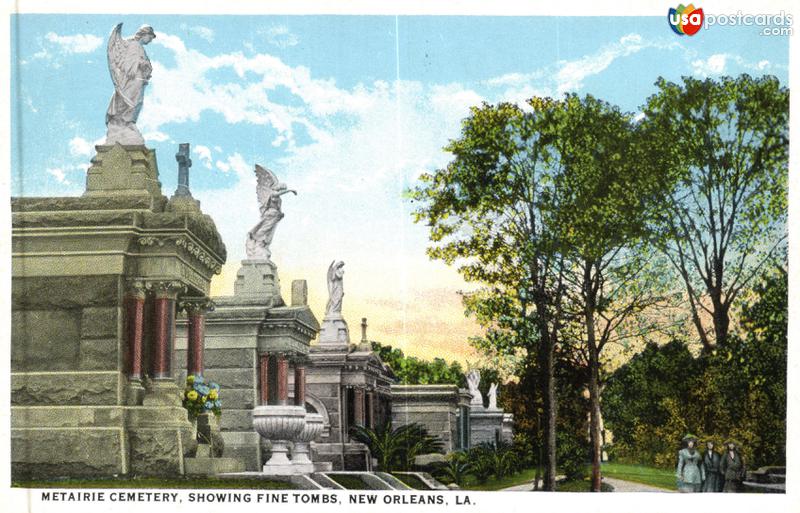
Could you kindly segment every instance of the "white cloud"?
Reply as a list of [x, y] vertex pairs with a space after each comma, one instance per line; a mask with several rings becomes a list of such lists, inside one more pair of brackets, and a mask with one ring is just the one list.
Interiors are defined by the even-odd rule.
[[63, 184], [68, 185], [71, 183], [67, 179], [64, 170], [61, 168], [46, 168], [46, 172], [55, 178], [57, 182]]
[[739, 55], [727, 53], [720, 53], [712, 55], [705, 59], [696, 59], [690, 62], [693, 74], [702, 78], [717, 76], [724, 74], [734, 74], [741, 71], [760, 72], [771, 72], [777, 70], [785, 70], [786, 66], [775, 64], [767, 60], [761, 60], [757, 62], [749, 61]]
[[193, 152], [198, 156], [200, 160], [207, 169], [212, 169], [213, 163], [211, 153], [211, 149], [203, 145], [195, 145], [193, 148]]
[[283, 49], [288, 47], [295, 46], [299, 43], [299, 39], [296, 35], [292, 33], [286, 25], [276, 25], [271, 27], [266, 31], [265, 35], [269, 43], [275, 46]]
[[61, 36], [53, 32], [50, 32], [45, 35], [46, 40], [60, 47], [63, 52], [72, 54], [77, 53], [88, 53], [92, 52], [101, 46], [103, 39], [91, 34], [81, 34]]
[[69, 144], [70, 154], [76, 157], [83, 157], [90, 156], [93, 148], [89, 141], [81, 137], [77, 136], [70, 140]]
[[204, 26], [190, 26], [187, 30], [191, 33], [205, 40], [211, 44], [214, 40], [215, 34], [214, 30]]
[[622, 37], [617, 41], [604, 45], [595, 52], [573, 60], [562, 60], [553, 65], [525, 73], [515, 72], [488, 80], [487, 85], [496, 88], [506, 87], [500, 98], [505, 101], [520, 102], [533, 96], [560, 96], [567, 92], [577, 92], [583, 87], [585, 79], [602, 73], [616, 60], [632, 55], [649, 48], [670, 49], [678, 47], [678, 42], [665, 43], [658, 41], [646, 40], [640, 34], [632, 33]]
[[168, 134], [162, 132], [157, 130], [153, 130], [143, 134], [143, 138], [148, 141], [163, 142], [170, 140], [170, 138]]
[[703, 77], [719, 75], [725, 72], [726, 66], [729, 60], [732, 56], [729, 54], [715, 54], [705, 59], [698, 59], [691, 62], [693, 74]]

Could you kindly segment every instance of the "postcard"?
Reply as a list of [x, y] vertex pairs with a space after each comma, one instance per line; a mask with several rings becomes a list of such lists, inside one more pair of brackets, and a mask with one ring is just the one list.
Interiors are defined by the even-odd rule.
[[796, 424], [797, 358], [789, 348], [796, 245], [791, 227], [790, 94], [797, 12], [789, 2], [606, 5], [352, 4], [299, 3], [67, 2], [60, 6], [25, 0], [7, 10], [2, 44], [8, 54], [6, 124], [8, 216], [2, 229], [4, 326], [2, 382], [10, 394], [3, 415], [3, 492], [12, 511], [257, 511], [531, 511], [670, 511], [704, 508], [787, 512], [797, 495], [791, 469], [798, 451], [788, 435]]

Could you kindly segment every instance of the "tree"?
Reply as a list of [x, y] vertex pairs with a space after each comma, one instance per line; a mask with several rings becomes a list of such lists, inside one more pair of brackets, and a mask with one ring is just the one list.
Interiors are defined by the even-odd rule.
[[592, 443], [592, 491], [601, 491], [600, 467], [602, 446], [600, 418], [600, 387], [601, 353], [607, 345], [632, 335], [622, 330], [632, 318], [663, 299], [657, 294], [659, 274], [654, 268], [652, 256], [647, 243], [647, 222], [656, 199], [669, 184], [670, 176], [659, 172], [651, 163], [641, 158], [640, 133], [632, 122], [632, 115], [621, 112], [617, 107], [590, 96], [567, 95], [560, 110], [559, 147], [564, 170], [557, 178], [556, 184], [561, 201], [556, 214], [559, 239], [569, 263], [564, 274], [570, 304], [580, 323], [565, 327], [579, 335], [571, 338], [579, 341], [588, 369], [588, 385], [590, 400], [590, 432]]
[[724, 346], [729, 336], [731, 308], [743, 290], [786, 240], [789, 91], [774, 77], [753, 78], [742, 74], [739, 78], [723, 77], [718, 80], [684, 77], [682, 85], [659, 79], [656, 84], [660, 90], [643, 106], [644, 124], [651, 144], [647, 160], [659, 163], [664, 173], [677, 173], [679, 179], [669, 194], [664, 194], [663, 215], [659, 221], [661, 247], [680, 276], [686, 290], [691, 316], [705, 351], [710, 352], [715, 345]]
[[544, 415], [543, 438], [546, 445], [544, 487], [548, 491], [555, 488], [556, 462], [555, 444], [556, 406], [553, 366], [554, 348], [557, 342], [563, 286], [561, 273], [562, 261], [556, 242], [551, 237], [552, 208], [559, 202], [554, 185], [555, 177], [561, 170], [560, 156], [554, 150], [559, 102], [548, 99], [535, 98], [528, 101], [529, 112], [509, 103], [472, 107], [470, 116], [463, 121], [461, 136], [444, 148], [454, 155], [447, 167], [421, 177], [421, 185], [411, 192], [411, 198], [419, 203], [414, 220], [428, 224], [431, 244], [427, 251], [430, 257], [455, 265], [466, 280], [482, 284], [482, 290], [465, 298], [467, 310], [487, 328], [486, 336], [476, 342], [479, 347], [495, 354], [520, 357], [523, 380], [537, 366], [541, 377], [539, 388]]

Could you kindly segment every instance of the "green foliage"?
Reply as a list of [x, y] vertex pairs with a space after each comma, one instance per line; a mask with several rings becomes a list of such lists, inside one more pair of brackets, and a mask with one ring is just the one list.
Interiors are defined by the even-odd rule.
[[356, 441], [364, 443], [370, 450], [373, 457], [377, 459], [380, 470], [388, 472], [399, 470], [409, 470], [413, 468], [415, 456], [442, 451], [442, 444], [439, 439], [430, 435], [425, 427], [417, 423], [406, 424], [393, 429], [390, 421], [376, 429], [371, 429], [364, 426], [354, 426], [351, 430], [351, 435]]
[[[675, 176], [677, 180], [659, 202], [662, 214], [657, 223], [660, 233], [659, 244], [672, 263], [686, 290], [694, 323], [706, 351], [710, 351], [716, 343], [725, 345], [730, 328], [730, 309], [762, 267], [786, 241], [789, 91], [773, 76], [757, 78], [742, 76], [702, 80], [686, 77], [678, 84], [658, 79], [659, 91], [648, 99], [643, 109], [642, 130], [647, 133], [646, 160], [657, 164], [665, 175]], [[703, 309], [709, 312], [710, 321], [702, 315]]]
[[727, 437], [741, 441], [743, 454], [750, 467], [785, 464], [786, 425], [787, 275], [782, 267], [768, 271], [754, 290], [755, 299], [743, 308], [742, 319], [745, 337], [730, 337], [726, 346], [694, 358], [683, 343], [676, 340], [661, 347], [650, 344], [609, 378], [603, 396], [606, 425], [613, 431], [615, 439], [612, 454], [621, 461], [666, 467], [673, 466], [680, 441], [687, 432], [696, 433], [701, 441], [712, 440], [719, 448]]
[[461, 451], [451, 452], [448, 456], [445, 464], [438, 468], [436, 474], [438, 479], [447, 484], [454, 483], [460, 486], [464, 484], [466, 478], [471, 468], [466, 453]]
[[449, 363], [441, 358], [435, 358], [431, 361], [405, 355], [402, 350], [376, 342], [372, 342], [372, 348], [385, 363], [390, 367], [401, 384], [453, 384], [462, 387], [466, 384], [464, 371], [458, 362]]

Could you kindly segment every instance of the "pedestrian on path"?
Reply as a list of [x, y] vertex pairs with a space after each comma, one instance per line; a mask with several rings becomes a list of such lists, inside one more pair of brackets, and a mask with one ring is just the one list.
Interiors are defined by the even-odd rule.
[[700, 492], [704, 478], [704, 471], [699, 451], [696, 449], [697, 439], [694, 435], [687, 434], [682, 441], [685, 447], [680, 450], [678, 454], [678, 466], [676, 472], [678, 490], [683, 493]]

